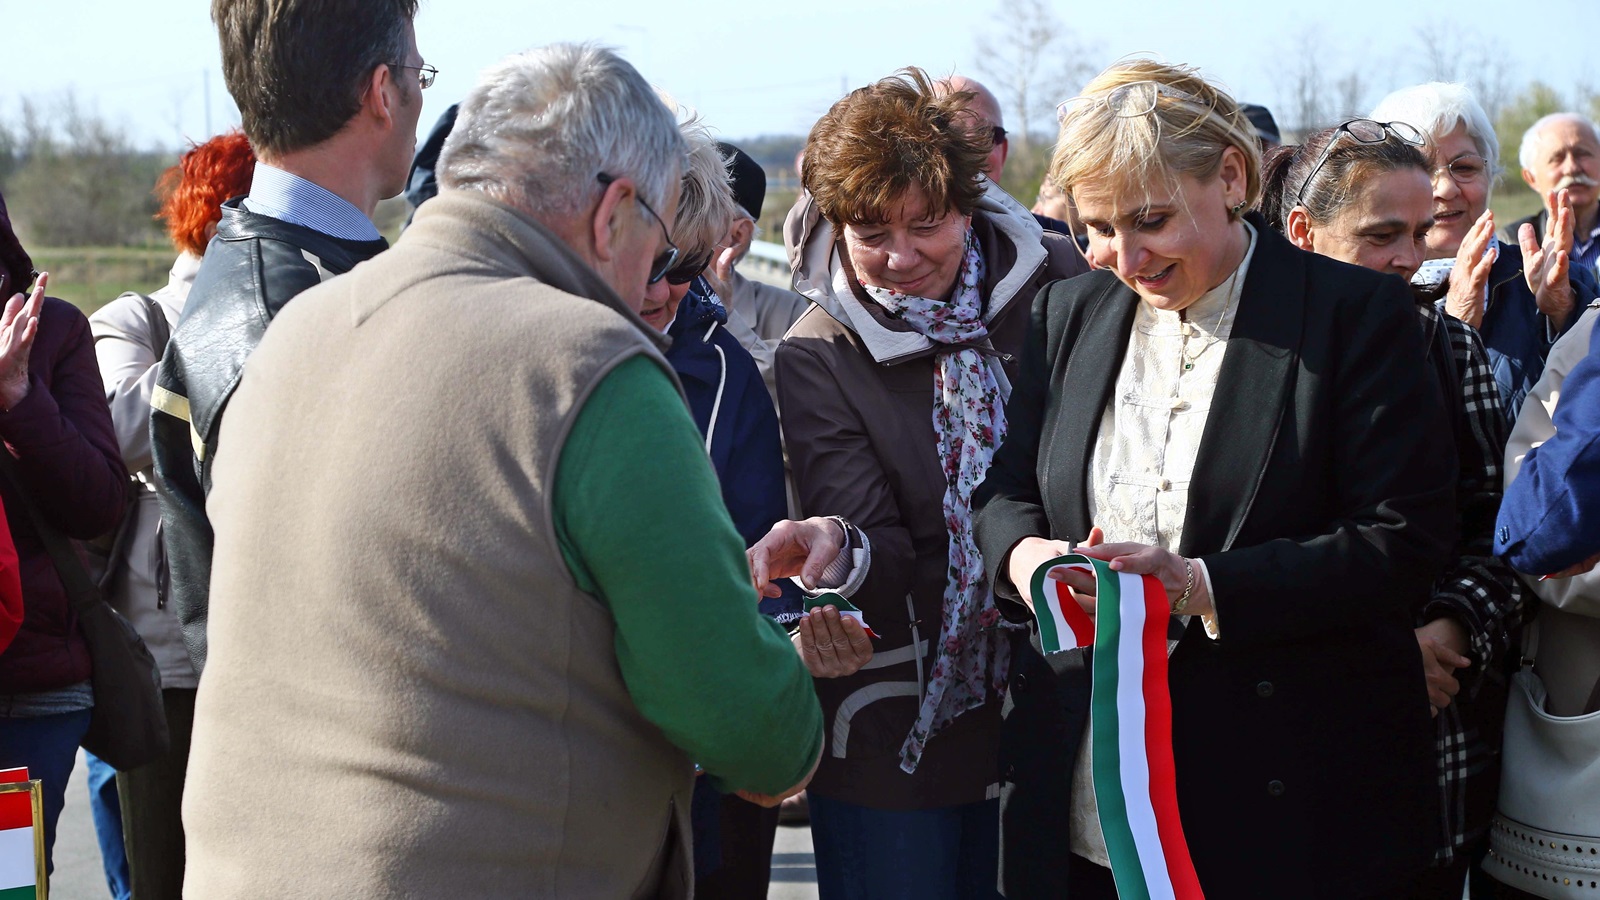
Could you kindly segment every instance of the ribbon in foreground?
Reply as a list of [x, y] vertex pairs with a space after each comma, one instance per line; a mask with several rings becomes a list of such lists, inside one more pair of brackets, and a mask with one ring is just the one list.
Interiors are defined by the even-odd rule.
[[[1119, 896], [1125, 900], [1198, 900], [1203, 896], [1183, 832], [1177, 804], [1167, 667], [1167, 630], [1171, 607], [1159, 579], [1112, 571], [1106, 562], [1071, 553], [1040, 565], [1032, 577], [1032, 597], [1042, 645], [1046, 653], [1093, 646], [1091, 712], [1093, 774], [1099, 815]], [[1065, 583], [1047, 576], [1058, 566], [1093, 573], [1097, 584], [1096, 618], [1090, 620]]]

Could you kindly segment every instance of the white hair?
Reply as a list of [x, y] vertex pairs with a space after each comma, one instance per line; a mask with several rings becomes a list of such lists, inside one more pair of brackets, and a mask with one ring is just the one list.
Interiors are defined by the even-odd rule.
[[647, 204], [662, 209], [684, 170], [686, 148], [673, 117], [634, 68], [610, 50], [593, 44], [555, 44], [511, 55], [487, 69], [460, 106], [456, 122], [439, 156], [438, 177], [441, 188], [475, 190], [543, 219], [559, 219], [578, 214], [602, 186], [597, 176], [630, 177]]
[[679, 106], [666, 92], [659, 92], [664, 103], [680, 117], [679, 131], [688, 146], [688, 164], [684, 174], [678, 209], [671, 229], [672, 237], [687, 259], [709, 255], [727, 236], [740, 211], [733, 195], [729, 177], [730, 158], [724, 157], [714, 137], [694, 110]]
[[1501, 170], [1499, 141], [1493, 126], [1484, 110], [1468, 87], [1460, 83], [1432, 82], [1397, 90], [1384, 97], [1368, 116], [1379, 122], [1404, 122], [1420, 130], [1430, 141], [1455, 129], [1458, 124], [1464, 124], [1480, 155], [1486, 159], [1491, 176], [1498, 176]]
[[1535, 161], [1534, 157], [1537, 151], [1537, 138], [1545, 126], [1561, 121], [1570, 121], [1585, 127], [1595, 136], [1596, 141], [1600, 143], [1600, 130], [1593, 121], [1582, 115], [1571, 112], [1558, 112], [1541, 117], [1524, 132], [1519, 149], [1519, 163], [1522, 169], [1531, 170]]

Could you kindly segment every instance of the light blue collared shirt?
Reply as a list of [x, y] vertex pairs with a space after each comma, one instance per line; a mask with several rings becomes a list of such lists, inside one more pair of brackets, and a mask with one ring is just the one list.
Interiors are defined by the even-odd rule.
[[338, 239], [358, 241], [374, 241], [382, 237], [374, 223], [353, 204], [312, 182], [288, 172], [258, 161], [256, 165], [249, 194], [242, 205], [249, 212], [274, 218], [314, 230]]

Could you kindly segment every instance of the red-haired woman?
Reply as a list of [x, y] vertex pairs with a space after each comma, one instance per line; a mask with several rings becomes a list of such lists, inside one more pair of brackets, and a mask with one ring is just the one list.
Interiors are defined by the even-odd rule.
[[[164, 200], [159, 215], [179, 253], [167, 285], [149, 295], [127, 292], [89, 317], [99, 365], [123, 460], [144, 489], [132, 518], [125, 527], [105, 583], [108, 599], [138, 630], [160, 666], [173, 749], [166, 759], [116, 776], [116, 793], [110, 793], [110, 766], [90, 757], [91, 798], [109, 880], [131, 880], [133, 897], [179, 897], [183, 874], [184, 847], [180, 807], [197, 683], [175, 614], [163, 604], [159, 589], [161, 560], [157, 531], [160, 515], [154, 491], [149, 427], [150, 399], [159, 362], [171, 330], [176, 326], [208, 242], [215, 233], [222, 201], [248, 192], [256, 160], [245, 135], [234, 130], [191, 148], [163, 175], [156, 189]], [[125, 838], [128, 865], [114, 864]], [[115, 811], [119, 793], [122, 807], [121, 824]]]

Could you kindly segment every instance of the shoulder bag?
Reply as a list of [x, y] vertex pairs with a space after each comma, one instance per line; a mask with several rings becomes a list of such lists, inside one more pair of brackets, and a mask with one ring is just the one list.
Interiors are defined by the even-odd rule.
[[69, 598], [91, 653], [94, 701], [89, 728], [81, 745], [121, 772], [134, 769], [165, 756], [171, 745], [164, 708], [159, 670], [146, 645], [128, 621], [106, 603], [68, 538], [46, 521], [19, 477], [11, 455], [0, 447], [0, 477], [7, 481], [26, 509], [28, 519], [47, 550]]
[[1576, 717], [1554, 717], [1545, 710], [1545, 687], [1533, 668], [1537, 651], [1539, 622], [1535, 620], [1526, 626], [1521, 667], [1512, 677], [1504, 731], [1503, 762], [1499, 799], [1490, 834], [1490, 851], [1482, 866], [1498, 881], [1533, 895], [1554, 900], [1600, 897], [1600, 710]]

